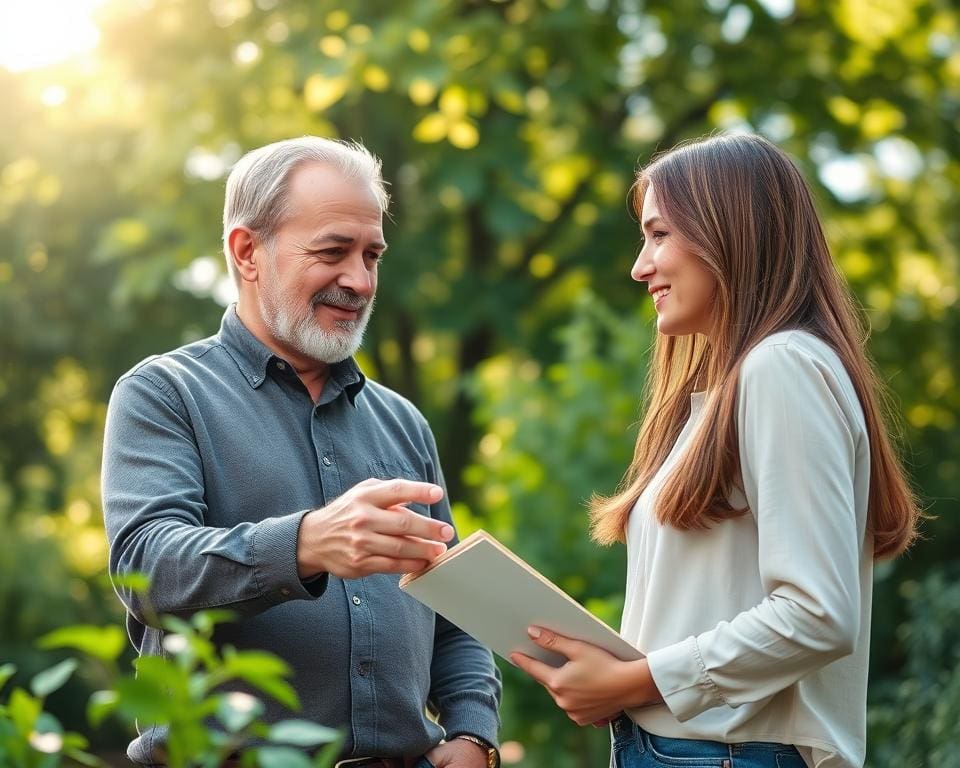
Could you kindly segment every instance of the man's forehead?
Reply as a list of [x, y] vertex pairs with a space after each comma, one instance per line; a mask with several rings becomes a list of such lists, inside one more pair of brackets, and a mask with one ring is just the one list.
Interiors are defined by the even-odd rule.
[[329, 187], [320, 189], [310, 188], [294, 191], [289, 198], [289, 207], [292, 219], [298, 219], [303, 223], [315, 228], [340, 227], [348, 226], [352, 229], [358, 227], [368, 230], [375, 230], [382, 237], [383, 213], [373, 193], [366, 194], [362, 188]]
[[311, 162], [300, 166], [293, 171], [289, 179], [289, 188], [291, 197], [307, 198], [312, 201], [334, 203], [341, 201], [353, 201], [364, 206], [368, 204], [382, 213], [379, 200], [370, 182], [366, 180], [348, 176], [338, 169], [322, 163]]

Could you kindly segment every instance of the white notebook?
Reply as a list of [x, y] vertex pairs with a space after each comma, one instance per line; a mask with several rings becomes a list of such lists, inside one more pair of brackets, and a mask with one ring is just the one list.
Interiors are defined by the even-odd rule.
[[518, 651], [556, 667], [564, 664], [564, 657], [541, 648], [532, 642], [527, 635], [528, 626], [537, 625], [567, 636], [597, 645], [623, 660], [637, 660], [644, 656], [612, 629], [490, 535], [480, 529], [439, 557], [424, 570], [404, 575], [400, 581], [400, 588], [444, 617], [509, 661], [510, 653]]

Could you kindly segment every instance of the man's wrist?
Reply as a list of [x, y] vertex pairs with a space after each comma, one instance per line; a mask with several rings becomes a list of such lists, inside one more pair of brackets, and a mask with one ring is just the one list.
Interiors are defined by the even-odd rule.
[[491, 744], [481, 737], [471, 734], [465, 734], [461, 733], [451, 738], [456, 739], [469, 741], [485, 752], [487, 761], [487, 768], [500, 768], [500, 758], [499, 751]]
[[319, 550], [323, 542], [322, 535], [318, 535], [317, 530], [323, 531], [322, 522], [318, 522], [318, 516], [325, 509], [321, 507], [307, 510], [301, 514], [297, 535], [296, 553], [297, 571], [301, 582], [329, 575], [331, 572], [327, 562], [328, 558], [323, 557]]

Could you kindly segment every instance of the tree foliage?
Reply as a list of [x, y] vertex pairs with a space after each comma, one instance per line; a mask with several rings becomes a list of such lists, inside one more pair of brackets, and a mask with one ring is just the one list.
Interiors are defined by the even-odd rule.
[[[96, 53], [81, 62], [18, 74], [0, 71], [0, 342], [0, 516], [10, 534], [0, 545], [0, 655], [38, 672], [30, 640], [71, 618], [100, 619], [110, 601], [97, 579], [106, 558], [99, 522], [98, 463], [104, 404], [115, 377], [139, 359], [214, 331], [225, 295], [219, 225], [224, 176], [240, 153], [269, 141], [307, 132], [360, 139], [383, 158], [394, 201], [377, 310], [362, 356], [369, 373], [414, 399], [432, 419], [461, 525], [490, 527], [614, 624], [622, 582], [619, 555], [595, 550], [584, 537], [583, 499], [613, 488], [629, 457], [650, 334], [650, 312], [628, 274], [639, 236], [625, 203], [636, 165], [679, 141], [717, 130], [760, 130], [793, 154], [815, 187], [834, 253], [865, 308], [873, 329], [870, 345], [903, 423], [906, 455], [916, 485], [935, 517], [913, 555], [877, 572], [873, 672], [879, 707], [898, 685], [916, 679], [903, 627], [915, 626], [900, 587], [942, 572], [946, 590], [960, 535], [955, 488], [960, 478], [958, 269], [960, 162], [960, 16], [949, 0], [340, 0], [111, 0], [100, 8], [102, 39]], [[605, 747], [558, 719], [545, 696], [509, 675], [505, 733], [558, 765], [585, 765]], [[875, 738], [892, 738], [888, 719]]]

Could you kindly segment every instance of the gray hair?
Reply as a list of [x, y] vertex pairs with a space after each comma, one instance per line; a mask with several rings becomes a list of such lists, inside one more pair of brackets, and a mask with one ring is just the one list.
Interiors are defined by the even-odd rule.
[[389, 198], [381, 173], [381, 161], [367, 149], [358, 143], [313, 136], [304, 136], [272, 143], [248, 152], [234, 166], [227, 180], [223, 218], [223, 247], [229, 272], [239, 286], [240, 278], [229, 250], [228, 237], [231, 230], [238, 226], [245, 226], [257, 232], [269, 246], [276, 232], [292, 213], [289, 204], [289, 179], [293, 171], [302, 164], [313, 162], [324, 164], [342, 173], [346, 179], [355, 179], [369, 185], [382, 211], [387, 212]]

